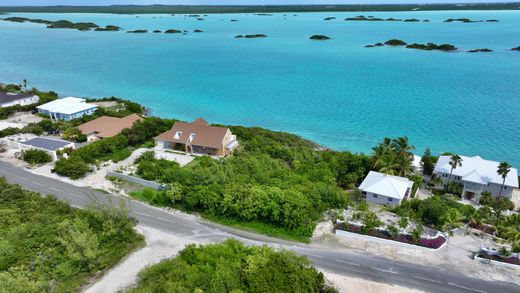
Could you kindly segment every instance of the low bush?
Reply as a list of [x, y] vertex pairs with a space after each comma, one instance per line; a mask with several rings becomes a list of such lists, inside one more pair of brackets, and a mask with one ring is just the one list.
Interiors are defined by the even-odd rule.
[[265, 292], [336, 292], [336, 290], [326, 285], [323, 274], [315, 269], [305, 257], [296, 256], [293, 252], [283, 250], [279, 251], [267, 246], [246, 246], [234, 239], [229, 239], [222, 243], [203, 246], [188, 245], [176, 258], [163, 261], [142, 271], [139, 275], [139, 281], [137, 287], [129, 291], [134, 293], [141, 292]]
[[55, 165], [54, 170], [57, 174], [68, 177], [72, 179], [78, 179], [83, 177], [92, 170], [81, 158], [72, 156], [68, 158], [62, 158], [56, 161]]
[[52, 161], [52, 157], [46, 152], [42, 150], [34, 149], [28, 149], [30, 150], [25, 150], [21, 151], [20, 156], [21, 159], [30, 164], [44, 164]]
[[86, 210], [73, 209], [70, 205], [51, 196], [43, 197], [36, 193], [25, 190], [19, 186], [8, 184], [5, 179], [0, 178], [0, 244], [0, 292], [79, 292], [84, 285], [102, 271], [112, 266], [128, 253], [143, 243], [143, 238], [133, 230], [134, 223], [129, 219], [125, 209], [94, 206]]

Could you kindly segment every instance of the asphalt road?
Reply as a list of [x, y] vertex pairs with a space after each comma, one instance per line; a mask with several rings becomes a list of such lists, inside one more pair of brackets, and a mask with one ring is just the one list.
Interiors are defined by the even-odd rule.
[[126, 199], [87, 188], [78, 187], [50, 178], [33, 174], [21, 168], [16, 167], [4, 162], [0, 162], [0, 176], [4, 176], [9, 182], [18, 184], [29, 190], [36, 191], [46, 195], [51, 194], [60, 199], [67, 201], [73, 206], [80, 208], [85, 207], [93, 202], [99, 202], [105, 204], [118, 204], [123, 201], [130, 210], [130, 215], [138, 220], [140, 224], [182, 237], [211, 242], [220, 242], [232, 236], [248, 244], [266, 244], [292, 250], [301, 255], [306, 255], [318, 268], [344, 275], [413, 288], [429, 292], [457, 292], [468, 293], [472, 292], [489, 293], [520, 292], [520, 286], [503, 282], [492, 282], [469, 277], [453, 271], [448, 268], [417, 265], [410, 263], [390, 260], [382, 257], [350, 253], [345, 250], [329, 250], [313, 247], [303, 244], [284, 241], [246, 232], [239, 232], [233, 229], [203, 222], [183, 213], [171, 213], [145, 204], [137, 201]]

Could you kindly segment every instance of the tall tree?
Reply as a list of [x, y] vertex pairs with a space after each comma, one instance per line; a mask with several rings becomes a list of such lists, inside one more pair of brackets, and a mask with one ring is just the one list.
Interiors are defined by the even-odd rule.
[[497, 173], [501, 176], [503, 180], [501, 188], [499, 193], [499, 197], [501, 197], [502, 191], [504, 189], [505, 181], [509, 172], [510, 172], [512, 166], [507, 162], [505, 161], [503, 162], [501, 162], [498, 166]]
[[432, 175], [433, 173], [435, 160], [433, 156], [432, 157], [431, 152], [429, 148], [426, 148], [426, 149], [421, 159], [421, 165], [423, 173], [427, 175]]

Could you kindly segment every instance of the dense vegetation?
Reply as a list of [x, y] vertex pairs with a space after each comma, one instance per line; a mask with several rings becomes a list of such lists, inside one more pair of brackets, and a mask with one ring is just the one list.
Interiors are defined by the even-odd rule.
[[340, 11], [357, 11], [361, 12], [370, 11], [409, 11], [416, 10], [420, 11], [443, 10], [518, 10], [518, 3], [472, 3], [467, 5], [453, 4], [397, 4], [387, 5], [383, 4], [363, 5], [258, 5], [124, 5], [102, 6], [25, 6], [0, 7], [0, 12], [24, 12], [67, 13], [105, 13], [128, 14], [158, 14], [165, 13], [169, 14], [206, 13], [258, 13], [311, 12]]
[[46, 152], [42, 150], [36, 149], [30, 149], [26, 150], [23, 150], [18, 154], [19, 158], [32, 165], [41, 164], [47, 163], [52, 161], [52, 157]]
[[266, 246], [259, 247], [255, 246], [248, 247], [236, 240], [230, 239], [222, 243], [203, 246], [188, 245], [176, 258], [164, 261], [146, 269], [140, 273], [138, 286], [129, 292], [216, 292], [330, 292], [336, 292], [336, 290], [325, 285], [323, 274], [314, 269], [306, 258], [297, 256], [293, 253], [285, 250], [278, 251]]
[[232, 132], [236, 134], [243, 146], [230, 157], [219, 161], [205, 156], [197, 158], [186, 167], [180, 168], [177, 164], [163, 160], [157, 160], [151, 155], [145, 153], [138, 161], [138, 174], [149, 180], [157, 180], [171, 185], [170, 190], [159, 192], [147, 191], [136, 196], [155, 204], [175, 206], [192, 211], [198, 211], [211, 218], [234, 220], [246, 226], [257, 228], [268, 234], [280, 236], [284, 235], [301, 240], [312, 235], [315, 223], [326, 209], [347, 207], [348, 195], [342, 188], [354, 188], [365, 176], [370, 164], [369, 158], [365, 155], [325, 150], [317, 150], [314, 144], [291, 134], [274, 132], [258, 128], [231, 127]]
[[446, 51], [454, 51], [458, 49], [453, 45], [449, 44], [443, 44], [439, 45], [432, 43], [422, 44], [414, 43], [406, 46], [406, 48], [413, 49], [417, 49], [431, 51], [431, 50]]
[[23, 190], [18, 186], [6, 183], [5, 179], [0, 178], [0, 291], [7, 292], [72, 292], [77, 290], [100, 271], [109, 268], [129, 252], [141, 244], [143, 239], [133, 231], [133, 222], [128, 218], [125, 210], [98, 207], [85, 210], [74, 209], [69, 205], [52, 197], [42, 197], [36, 193]]
[[403, 46], [407, 45], [407, 43], [401, 40], [397, 39], [393, 39], [389, 40], [384, 43], [385, 45], [394, 46]]
[[9, 17], [2, 20], [6, 21], [23, 23], [28, 22], [41, 24], [45, 24], [49, 29], [74, 29], [82, 31], [88, 31], [93, 29], [97, 31], [116, 31], [120, 29], [119, 27], [110, 25], [104, 28], [100, 27], [96, 24], [91, 22], [84, 22], [76, 23], [66, 20], [51, 21], [42, 19], [33, 19], [21, 17]]

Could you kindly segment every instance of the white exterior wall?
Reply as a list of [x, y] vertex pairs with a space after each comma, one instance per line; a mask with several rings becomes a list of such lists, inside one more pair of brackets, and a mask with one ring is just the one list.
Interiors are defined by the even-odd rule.
[[[392, 206], [396, 206], [400, 204], [402, 200], [400, 199], [392, 198], [382, 195], [366, 192], [366, 201], [369, 202], [377, 204]], [[393, 201], [389, 201], [390, 198]]]
[[0, 104], [0, 108], [4, 108], [13, 106], [17, 105], [24, 106], [34, 104], [38, 102], [39, 101], [39, 97], [37, 96], [31, 96], [33, 97], [29, 97], [18, 100], [12, 101], [6, 103], [2, 103]]
[[[443, 185], [451, 181], [460, 183], [464, 185], [463, 196], [466, 191], [475, 193], [477, 199], [479, 198], [481, 193], [485, 191], [491, 192], [492, 196], [496, 197], [500, 194], [501, 184], [491, 183], [487, 185], [477, 184], [479, 183], [466, 182], [458, 178], [460, 176], [452, 175], [450, 180], [449, 174], [441, 173], [439, 172], [435, 174], [440, 177], [443, 182]], [[509, 186], [505, 186], [505, 188], [502, 192], [501, 196], [511, 198], [514, 188]], [[447, 175], [445, 178], [443, 174]]]

